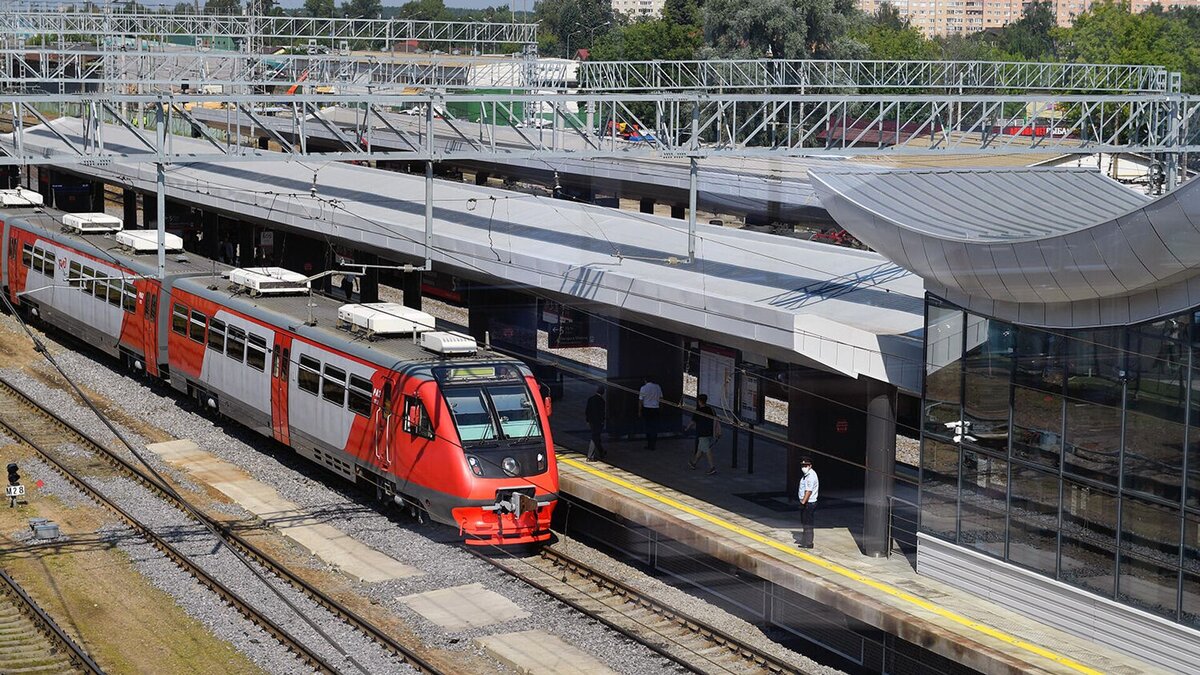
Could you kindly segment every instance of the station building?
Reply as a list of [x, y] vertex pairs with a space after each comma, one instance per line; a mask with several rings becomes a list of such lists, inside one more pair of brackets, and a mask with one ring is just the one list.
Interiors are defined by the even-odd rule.
[[1026, 613], [1101, 639], [1107, 634], [1134, 652], [1170, 651], [1177, 640], [1195, 640], [1200, 622], [1200, 181], [1192, 180], [1156, 199], [1089, 171], [1022, 169], [961, 172], [933, 170], [877, 172], [838, 169], [812, 174], [818, 195], [837, 221], [868, 245], [924, 279], [926, 290], [918, 570]]

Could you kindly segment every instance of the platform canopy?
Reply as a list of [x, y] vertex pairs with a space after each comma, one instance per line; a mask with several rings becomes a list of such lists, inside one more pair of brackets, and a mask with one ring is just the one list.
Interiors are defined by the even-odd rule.
[[1200, 306], [1200, 187], [1195, 179], [1156, 200], [1090, 170], [1035, 168], [968, 170], [923, 170], [881, 171], [837, 167], [809, 172], [822, 203], [840, 224], [875, 250], [926, 280], [926, 290], [982, 315], [1033, 326], [1084, 327], [1136, 323]]

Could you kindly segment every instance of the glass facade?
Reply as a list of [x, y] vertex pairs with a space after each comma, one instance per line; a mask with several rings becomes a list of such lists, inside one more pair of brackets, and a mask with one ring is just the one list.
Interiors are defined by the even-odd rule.
[[1200, 310], [1145, 324], [1115, 328], [1076, 330], [1036, 329], [977, 316], [929, 296], [927, 303], [921, 463], [921, 529], [926, 533], [1192, 627], [1200, 627]]

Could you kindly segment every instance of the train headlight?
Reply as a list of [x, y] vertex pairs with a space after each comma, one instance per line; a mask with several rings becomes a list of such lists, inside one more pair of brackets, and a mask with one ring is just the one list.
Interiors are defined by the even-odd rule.
[[511, 457], [505, 457], [502, 461], [502, 468], [507, 475], [516, 476], [520, 474], [521, 468], [519, 462], [515, 459]]
[[537, 466], [539, 471], [545, 471], [547, 464], [546, 459], [546, 455], [543, 453], [537, 453]]
[[482, 476], [483, 474], [481, 466], [478, 459], [474, 456], [470, 455], [467, 455], [467, 460], [470, 467], [473, 473], [477, 476]]

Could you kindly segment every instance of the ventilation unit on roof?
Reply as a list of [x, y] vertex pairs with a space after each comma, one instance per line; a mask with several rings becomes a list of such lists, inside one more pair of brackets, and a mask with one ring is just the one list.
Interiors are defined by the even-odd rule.
[[109, 233], [121, 231], [123, 227], [123, 221], [119, 218], [102, 213], [73, 213], [64, 214], [62, 220], [65, 227], [80, 234], [86, 234]]
[[362, 331], [368, 337], [421, 333], [433, 330], [435, 320], [430, 314], [395, 303], [374, 303], [352, 304], [342, 305], [338, 310], [338, 327], [355, 332]]
[[[142, 230], [117, 232], [115, 239], [118, 245], [138, 253], [157, 252], [158, 248], [158, 236], [156, 231]], [[183, 241], [180, 236], [164, 232], [164, 251], [177, 252], [183, 250]]]
[[472, 337], [463, 333], [448, 331], [431, 331], [421, 334], [420, 339], [421, 347], [434, 353], [446, 356], [471, 355], [476, 353], [478, 349], [477, 341]]
[[229, 278], [232, 284], [245, 289], [252, 295], [308, 293], [309, 289], [309, 282], [306, 276], [278, 267], [260, 267], [256, 268], [237, 268], [230, 271]]
[[0, 206], [9, 207], [38, 207], [43, 206], [44, 202], [43, 196], [37, 192], [19, 187], [14, 189], [4, 189], [0, 190]]

